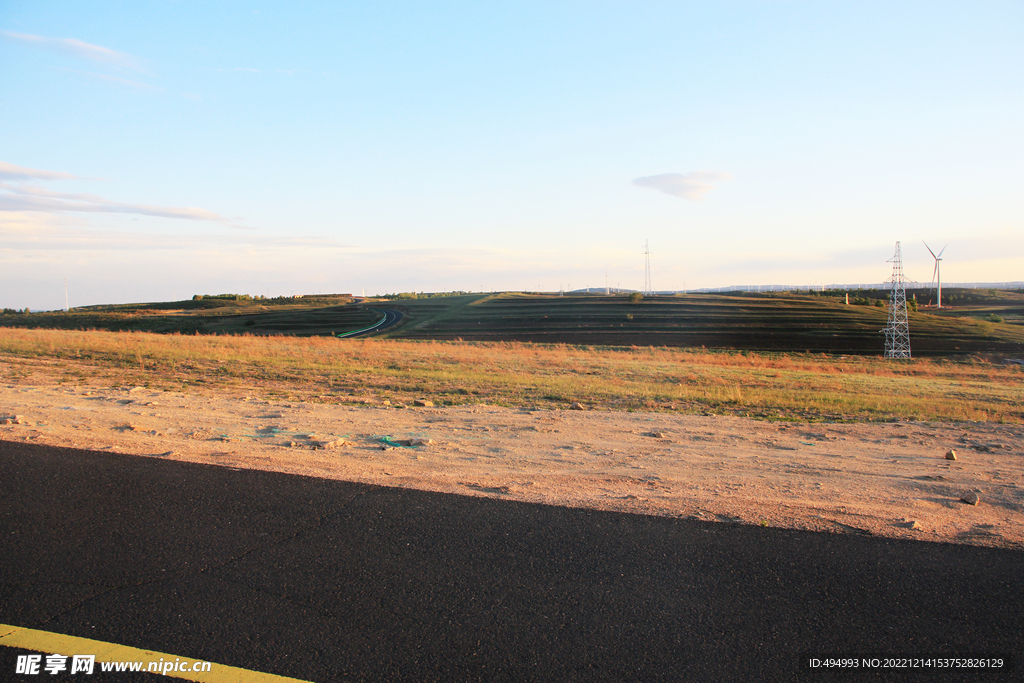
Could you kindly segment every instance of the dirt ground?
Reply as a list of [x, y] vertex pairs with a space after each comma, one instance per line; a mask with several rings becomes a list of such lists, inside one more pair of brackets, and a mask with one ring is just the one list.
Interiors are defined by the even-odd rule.
[[[482, 405], [447, 408], [387, 406], [367, 399], [365, 405], [290, 403], [203, 389], [203, 394], [157, 391], [139, 387], [110, 388], [24, 382], [0, 387], [0, 439], [307, 475], [317, 477], [551, 504], [746, 524], [1024, 549], [1024, 426], [987, 423], [789, 423], [714, 416], [563, 410], [519, 410]], [[960, 501], [968, 491], [978, 494], [977, 506]], [[430, 443], [408, 446], [399, 442], [415, 439]], [[955, 448], [956, 461], [945, 458]]]

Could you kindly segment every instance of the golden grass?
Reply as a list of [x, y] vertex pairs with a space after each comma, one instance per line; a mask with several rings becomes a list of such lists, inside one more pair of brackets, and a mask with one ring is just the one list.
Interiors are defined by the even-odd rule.
[[1024, 373], [1019, 367], [935, 360], [892, 361], [859, 357], [839, 358], [825, 355], [733, 353], [658, 347], [581, 347], [561, 345], [339, 339], [319, 337], [200, 336], [2, 328], [0, 332], [0, 366], [10, 384], [43, 374], [71, 383], [142, 384], [164, 389], [224, 390], [312, 401], [346, 402], [369, 397], [405, 404], [415, 398], [428, 398], [439, 404], [488, 403], [515, 406], [565, 407], [576, 400], [590, 408], [730, 413], [777, 419], [870, 419], [971, 420], [1024, 422]]

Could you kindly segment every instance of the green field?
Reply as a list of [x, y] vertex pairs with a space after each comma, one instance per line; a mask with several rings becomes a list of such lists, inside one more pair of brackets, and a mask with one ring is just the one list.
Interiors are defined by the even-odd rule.
[[[884, 349], [884, 329], [887, 319], [886, 291], [849, 292], [851, 304], [846, 304], [845, 292], [692, 294], [651, 296], [634, 303], [625, 295], [574, 294], [570, 295], [506, 293], [406, 298], [355, 303], [348, 297], [317, 297], [256, 300], [226, 295], [174, 302], [77, 308], [70, 311], [26, 314], [9, 311], [0, 317], [0, 326], [10, 327], [155, 332], [159, 333], [330, 336], [361, 329], [378, 321], [384, 308], [402, 312], [401, 323], [378, 334], [384, 338], [418, 340], [512, 341], [597, 346], [654, 346], [741, 350], [745, 351], [880, 355]], [[925, 307], [931, 294], [926, 290], [907, 293], [925, 305], [910, 314], [911, 343], [914, 356], [961, 356], [987, 354], [1017, 358], [1024, 356], [1024, 291], [946, 289], [943, 310]]]
[[183, 301], [82, 307], [63, 312], [18, 313], [9, 311], [0, 317], [0, 326], [34, 328], [153, 332], [157, 333], [331, 336], [363, 328], [380, 320], [381, 314], [373, 308], [352, 303], [352, 298], [335, 296], [269, 299], [233, 298], [221, 295]]
[[[851, 300], [869, 301], [867, 305], [846, 305], [844, 296], [771, 293], [691, 294], [649, 297], [632, 304], [626, 296], [494, 294], [432, 299], [403, 300], [397, 307], [408, 315], [402, 324], [384, 334], [392, 338], [489, 341], [514, 341], [610, 346], [668, 346], [779, 352], [803, 352], [872, 355], [883, 353], [887, 310], [872, 303], [884, 300], [885, 291], [851, 293]], [[934, 356], [984, 353], [1013, 355], [1024, 353], [1024, 326], [1012, 324], [1008, 310], [1024, 311], [1024, 293], [1003, 292], [977, 299], [971, 313], [957, 315], [958, 308], [943, 309], [941, 316], [922, 311], [910, 313], [911, 344], [915, 355]], [[1000, 310], [1009, 322], [998, 323], [978, 318]]]

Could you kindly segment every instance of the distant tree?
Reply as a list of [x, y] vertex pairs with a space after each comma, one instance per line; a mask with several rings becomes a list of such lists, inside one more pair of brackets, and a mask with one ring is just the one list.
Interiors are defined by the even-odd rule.
[[638, 292], [632, 292], [628, 298], [630, 302], [635, 304], [640, 302], [644, 298], [642, 293]]

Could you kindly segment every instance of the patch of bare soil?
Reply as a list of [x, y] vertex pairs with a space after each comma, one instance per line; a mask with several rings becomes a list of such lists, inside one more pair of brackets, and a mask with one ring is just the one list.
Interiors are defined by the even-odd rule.
[[[212, 392], [202, 395], [144, 389], [21, 383], [0, 387], [0, 439], [307, 475], [317, 477], [559, 505], [757, 525], [1024, 549], [1024, 427], [989, 423], [793, 424], [714, 416], [558, 410], [527, 411], [482, 405], [451, 408], [335, 405], [284, 402]], [[970, 491], [978, 495], [978, 505], [961, 502]], [[946, 459], [953, 448], [957, 459]]]

